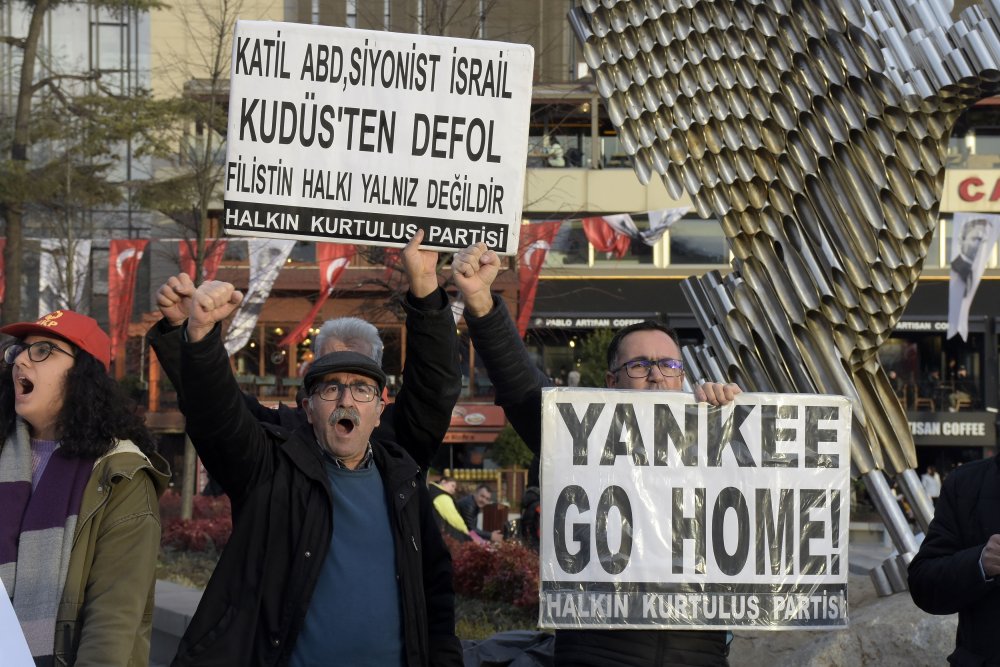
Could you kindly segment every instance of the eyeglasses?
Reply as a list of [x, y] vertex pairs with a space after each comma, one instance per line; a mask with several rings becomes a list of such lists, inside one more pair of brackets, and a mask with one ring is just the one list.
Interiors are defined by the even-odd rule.
[[27, 349], [29, 358], [33, 362], [41, 362], [47, 359], [53, 351], [58, 351], [71, 357], [75, 357], [75, 355], [62, 349], [56, 345], [48, 341], [38, 341], [29, 345], [23, 342], [16, 342], [11, 344], [4, 349], [3, 358], [4, 362], [9, 365], [13, 365], [17, 357]]
[[347, 385], [339, 382], [328, 382], [312, 393], [327, 401], [335, 401], [340, 399], [345, 388], [349, 388], [352, 396], [356, 401], [365, 403], [373, 401], [377, 395], [377, 387], [374, 385], [360, 382]]
[[669, 358], [653, 360], [640, 359], [628, 361], [610, 372], [615, 373], [624, 369], [629, 377], [636, 378], [645, 378], [649, 376], [654, 366], [658, 368], [661, 374], [665, 377], [678, 377], [684, 374], [684, 366], [683, 361]]

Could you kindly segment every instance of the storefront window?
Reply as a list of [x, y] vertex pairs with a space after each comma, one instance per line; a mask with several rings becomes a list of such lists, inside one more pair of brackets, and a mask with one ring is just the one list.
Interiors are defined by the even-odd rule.
[[897, 394], [907, 410], [940, 412], [983, 409], [983, 351], [984, 337], [982, 333], [971, 333], [965, 343], [958, 337], [946, 340], [946, 333], [930, 332], [897, 334], [880, 348], [879, 357]]
[[589, 244], [583, 230], [582, 221], [568, 219], [562, 223], [546, 256], [544, 268], [557, 268], [569, 265], [589, 265]]
[[632, 158], [627, 154], [618, 137], [616, 136], [601, 137], [603, 161], [603, 168], [632, 168]]
[[632, 239], [628, 244], [627, 250], [623, 256], [618, 257], [614, 251], [608, 252], [601, 252], [595, 248], [594, 255], [594, 264], [603, 266], [627, 264], [630, 265], [653, 265], [654, 261], [654, 247], [645, 244], [642, 240]]
[[590, 165], [590, 155], [589, 138], [580, 133], [575, 135], [552, 132], [546, 135], [530, 137], [528, 148], [528, 158], [527, 167], [532, 168], [580, 168]]
[[669, 264], [727, 264], [729, 259], [729, 248], [718, 220], [710, 220], [685, 218], [675, 223], [669, 230]]

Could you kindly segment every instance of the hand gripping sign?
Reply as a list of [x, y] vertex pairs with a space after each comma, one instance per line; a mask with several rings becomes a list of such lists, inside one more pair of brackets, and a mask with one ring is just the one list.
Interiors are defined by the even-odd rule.
[[649, 629], [792, 628], [829, 629], [847, 626], [847, 557], [850, 467], [850, 405], [846, 398], [814, 395], [743, 394], [731, 405], [716, 409], [683, 393], [561, 388], [543, 392], [540, 626], [558, 628]]
[[453, 250], [481, 241], [498, 252], [511, 255], [517, 251], [525, 172], [534, 50], [528, 45], [273, 22], [239, 21], [235, 31], [227, 141], [224, 227], [229, 234], [402, 247], [417, 229], [425, 230], [424, 247]]

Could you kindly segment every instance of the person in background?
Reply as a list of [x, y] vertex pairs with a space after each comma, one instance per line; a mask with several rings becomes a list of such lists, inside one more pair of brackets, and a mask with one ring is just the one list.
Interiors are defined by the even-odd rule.
[[[452, 263], [453, 275], [466, 304], [465, 317], [474, 346], [496, 388], [496, 403], [502, 407], [508, 420], [536, 456], [528, 480], [529, 485], [538, 486], [538, 459], [541, 446], [541, 390], [551, 384], [530, 361], [527, 351], [502, 300], [492, 295], [490, 289], [500, 269], [499, 256], [479, 242], [458, 253]], [[728, 645], [732, 635], [724, 631], [560, 630], [556, 632], [554, 658], [556, 666], [652, 665], [728, 665]], [[664, 391], [682, 391], [685, 372], [679, 343], [674, 331], [661, 323], [643, 322], [618, 330], [607, 349], [606, 387], [613, 388]], [[696, 399], [718, 405], [729, 404], [741, 391], [737, 385], [707, 382], [695, 388]]]
[[108, 374], [111, 360], [111, 340], [93, 318], [68, 310], [57, 310], [36, 321], [7, 325], [0, 332], [16, 338], [3, 348], [4, 370], [0, 377], [0, 423], [4, 432], [0, 457], [0, 574], [36, 665], [146, 665], [149, 659], [156, 563], [161, 535], [158, 501], [170, 478], [167, 463], [155, 453], [153, 440], [134, 406]]
[[935, 508], [937, 507], [938, 500], [941, 490], [941, 479], [934, 465], [928, 465], [925, 472], [921, 477], [922, 484], [925, 491], [930, 498]]
[[474, 493], [465, 496], [456, 502], [457, 509], [462, 518], [467, 529], [485, 540], [499, 542], [503, 540], [503, 533], [499, 530], [488, 532], [477, 528], [479, 514], [481, 510], [492, 502], [492, 492], [487, 484], [481, 484], [476, 487]]
[[997, 621], [1000, 617], [1000, 485], [1000, 459], [995, 456], [959, 466], [944, 481], [934, 517], [916, 555], [908, 566], [908, 585], [914, 603], [927, 613], [943, 615], [958, 613], [958, 624], [954, 651], [948, 657], [948, 662], [955, 667], [967, 667], [1000, 664], [1000, 636], [997, 632]]
[[431, 483], [429, 487], [430, 496], [436, 513], [436, 521], [443, 534], [459, 541], [472, 541], [478, 543], [487, 542], [477, 532], [467, 527], [456, 506], [454, 498], [457, 488], [457, 481], [451, 477], [443, 476], [435, 483]]
[[952, 392], [948, 395], [949, 403], [949, 411], [954, 412], [958, 411], [964, 407], [971, 407], [972, 400], [973, 384], [969, 377], [967, 369], [964, 365], [959, 365], [956, 371], [954, 379], [952, 382]]
[[[408, 278], [409, 289], [401, 302], [406, 315], [405, 328], [407, 357], [402, 386], [392, 403], [388, 403], [374, 434], [375, 439], [399, 442], [423, 469], [427, 468], [450, 426], [451, 412], [461, 391], [461, 373], [458, 361], [458, 342], [453, 317], [446, 293], [439, 287], [436, 268], [438, 252], [418, 249], [424, 233], [419, 230], [402, 251], [403, 265]], [[370, 323], [357, 317], [340, 317], [325, 321], [313, 342], [313, 354], [317, 357], [335, 351], [352, 350], [365, 355], [381, 366], [384, 346], [377, 329]], [[182, 327], [187, 316], [182, 299], [177, 301], [174, 308], [167, 311], [161, 321], [150, 330], [147, 337], [175, 388], [179, 386], [179, 362]], [[294, 407], [282, 404], [275, 408], [263, 407], [254, 395], [243, 394], [248, 407], [259, 421], [280, 426], [293, 430], [307, 421], [299, 399]], [[194, 292], [194, 283], [183, 273], [167, 281], [167, 287], [186, 292]]]
[[546, 157], [546, 162], [549, 167], [566, 167], [565, 163], [564, 150], [557, 138], [551, 137], [547, 134], [543, 138], [543, 151]]

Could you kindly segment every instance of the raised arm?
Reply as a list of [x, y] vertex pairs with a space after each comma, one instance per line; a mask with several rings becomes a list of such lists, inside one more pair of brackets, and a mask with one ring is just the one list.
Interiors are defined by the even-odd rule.
[[[183, 405], [184, 398], [180, 383], [180, 349], [184, 334], [183, 330], [188, 314], [188, 303], [184, 296], [195, 293], [195, 287], [189, 276], [185, 272], [169, 278], [156, 292], [157, 305], [163, 317], [147, 332], [147, 340], [155, 352], [160, 365], [177, 392], [179, 404]], [[243, 399], [248, 409], [258, 421], [282, 426], [282, 409], [292, 412], [287, 406], [280, 408], [269, 408], [260, 404], [256, 396], [243, 392]]]
[[491, 287], [499, 272], [500, 258], [480, 242], [457, 253], [452, 265], [455, 280], [466, 304], [465, 317], [478, 357], [483, 363], [496, 390], [496, 404], [503, 408], [508, 419], [529, 448], [537, 455], [540, 451], [541, 433], [541, 389], [550, 384], [549, 379], [533, 364], [502, 299], [492, 296]]
[[418, 248], [424, 234], [420, 230], [403, 250], [402, 259], [409, 282], [409, 290], [403, 302], [406, 313], [406, 344], [407, 356], [401, 389], [392, 408], [392, 423], [396, 439], [422, 468], [426, 469], [444, 438], [450, 424], [452, 411], [461, 391], [461, 377], [458, 352], [458, 344], [453, 317], [446, 293], [438, 285], [437, 269], [438, 253]]
[[265, 428], [258, 423], [246, 406], [229, 364], [229, 359], [222, 342], [220, 323], [233, 312], [242, 299], [242, 294], [229, 283], [211, 281], [203, 284], [192, 292], [187, 285], [178, 293], [187, 300], [189, 317], [185, 326], [186, 338], [180, 345], [179, 391], [185, 397], [181, 408], [186, 420], [186, 429], [205, 467], [230, 497], [235, 507], [239, 506], [255, 480], [267, 474], [270, 463], [270, 442]]

